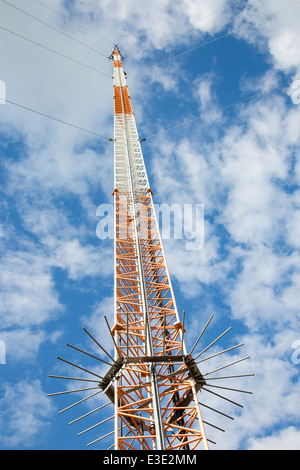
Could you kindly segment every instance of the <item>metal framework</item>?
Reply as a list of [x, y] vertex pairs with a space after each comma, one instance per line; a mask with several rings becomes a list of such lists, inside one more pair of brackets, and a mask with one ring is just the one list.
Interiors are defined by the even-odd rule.
[[[107, 373], [103, 376], [64, 359], [59, 359], [95, 377], [87, 379], [56, 376], [51, 377], [96, 382], [96, 386], [87, 388], [49, 394], [49, 396], [94, 389], [93, 394], [61, 411], [66, 410], [101, 392], [106, 394], [114, 408], [114, 415], [82, 431], [80, 435], [114, 418], [114, 431], [95, 439], [92, 444], [114, 434], [114, 450], [196, 450], [209, 448], [205, 425], [212, 425], [203, 421], [197, 394], [200, 390], [206, 390], [236, 405], [240, 405], [210, 390], [210, 374], [245, 360], [248, 356], [204, 374], [198, 368], [199, 363], [241, 346], [241, 344], [199, 360], [200, 356], [228, 332], [229, 328], [193, 358], [192, 354], [213, 316], [207, 322], [190, 351], [186, 349], [184, 331], [185, 315], [179, 317], [155, 212], [150, 188], [122, 63], [123, 57], [116, 45], [111, 56], [114, 66], [113, 84], [114, 88], [114, 206], [115, 210], [114, 265], [114, 325], [110, 326], [105, 316], [109, 333], [114, 344], [115, 356], [111, 356], [85, 328], [84, 330], [109, 359], [105, 360], [73, 346], [67, 345], [110, 366]], [[216, 387], [237, 392], [250, 393], [246, 391], [223, 387]], [[89, 412], [70, 423], [76, 422], [93, 412]], [[226, 377], [229, 378], [248, 376], [253, 374]], [[98, 411], [107, 405], [103, 405], [92, 411]]]
[[194, 399], [197, 392], [194, 380], [186, 375], [187, 367], [183, 357], [187, 354], [183, 336], [183, 326], [179, 318], [152, 200], [152, 194], [148, 180], [119, 50], [116, 48], [113, 53], [114, 66], [115, 148], [114, 156], [115, 166], [115, 263], [115, 324], [112, 330], [115, 336], [117, 358], [123, 361], [122, 377], [115, 381], [114, 392], [115, 416], [115, 449], [137, 448], [162, 450], [167, 449], [196, 448], [202, 440], [205, 447], [208, 446], [198, 401]]

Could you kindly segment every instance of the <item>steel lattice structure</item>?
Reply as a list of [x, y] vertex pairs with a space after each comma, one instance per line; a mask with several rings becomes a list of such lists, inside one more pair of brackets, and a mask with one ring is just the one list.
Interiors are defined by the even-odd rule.
[[[209, 448], [205, 425], [202, 416], [197, 393], [212, 387], [207, 376], [216, 371], [243, 361], [246, 357], [204, 374], [199, 369], [197, 359], [230, 330], [229, 328], [193, 358], [192, 354], [213, 316], [207, 322], [189, 353], [186, 349], [184, 331], [185, 315], [180, 319], [178, 312], [159, 229], [150, 188], [122, 63], [123, 57], [116, 45], [111, 56], [114, 66], [113, 86], [114, 90], [114, 221], [114, 325], [110, 326], [105, 316], [106, 323], [114, 345], [115, 357], [111, 356], [88, 331], [83, 329], [109, 358], [108, 362], [76, 347], [71, 347], [110, 366], [104, 377], [62, 358], [67, 363], [97, 377], [92, 379], [51, 376], [97, 383], [94, 387], [74, 390], [74, 392], [95, 389], [91, 397], [101, 392], [107, 395], [114, 408], [114, 430], [90, 443], [98, 442], [109, 435], [114, 435], [114, 450], [196, 450]], [[213, 357], [234, 349], [243, 344], [239, 344], [226, 350], [216, 353]], [[80, 433], [88, 431], [107, 421], [106, 419]], [[216, 387], [246, 393], [252, 392], [223, 387]], [[69, 423], [74, 422], [91, 414], [90, 412]], [[245, 374], [226, 378], [248, 376], [254, 374]], [[67, 391], [49, 394], [54, 395], [71, 392]], [[83, 399], [63, 411], [81, 403]], [[103, 407], [98, 407], [93, 411], [98, 411]], [[239, 404], [221, 396], [232, 403]]]
[[[184, 358], [186, 351], [183, 336], [183, 326], [180, 322], [158, 227], [148, 180], [119, 50], [115, 49], [113, 54], [114, 64], [115, 150], [115, 261], [115, 324], [113, 330], [117, 347], [117, 355], [116, 359], [126, 363], [123, 367], [122, 379], [115, 384], [114, 397], [116, 420], [115, 448], [122, 449], [139, 446], [145, 449], [176, 449], [189, 446], [197, 447], [202, 440], [207, 448], [207, 442], [199, 406], [197, 400], [193, 401], [197, 392], [193, 379], [186, 377], [186, 365]], [[129, 434], [125, 433], [120, 423], [124, 425]], [[200, 425], [194, 426], [197, 417]]]

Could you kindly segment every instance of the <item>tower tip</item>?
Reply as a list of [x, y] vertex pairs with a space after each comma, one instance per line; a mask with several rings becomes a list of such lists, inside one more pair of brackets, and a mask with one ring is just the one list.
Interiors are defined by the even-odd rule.
[[119, 47], [118, 43], [117, 45], [116, 43], [113, 48], [112, 53], [109, 58], [110, 59], [114, 59], [114, 55], [117, 53], [120, 56], [121, 60], [125, 60], [125, 58], [121, 53]]

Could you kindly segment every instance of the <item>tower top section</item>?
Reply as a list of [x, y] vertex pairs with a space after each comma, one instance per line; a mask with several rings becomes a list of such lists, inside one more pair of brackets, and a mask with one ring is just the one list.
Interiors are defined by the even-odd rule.
[[122, 68], [122, 59], [124, 62], [125, 58], [121, 53], [118, 45], [115, 45], [112, 52], [111, 56], [108, 58], [114, 61], [114, 65], [115, 67], [118, 66], [118, 61], [119, 63], [119, 64]]
[[132, 114], [132, 109], [131, 102], [126, 82], [125, 73], [123, 69], [122, 62], [124, 59], [117, 45], [115, 45], [112, 53], [110, 57], [114, 62], [114, 73], [113, 77], [114, 95], [114, 106], [115, 114], [120, 115], [125, 115]]

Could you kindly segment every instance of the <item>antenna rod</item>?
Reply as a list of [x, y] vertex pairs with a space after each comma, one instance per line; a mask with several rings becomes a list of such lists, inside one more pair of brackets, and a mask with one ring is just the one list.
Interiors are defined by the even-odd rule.
[[183, 354], [183, 346], [184, 336], [184, 332], [185, 316], [185, 310], [183, 310], [183, 314], [182, 327], [182, 331], [181, 346], [181, 354]]
[[235, 349], [244, 345], [244, 343], [241, 343], [237, 345], [222, 351], [214, 354], [208, 357], [203, 359], [196, 362], [197, 364], [203, 362], [219, 355], [223, 354], [227, 352]]
[[90, 395], [89, 396], [82, 399], [71, 405], [60, 411], [59, 410], [59, 414], [64, 412], [79, 404], [80, 404], [89, 399], [102, 392], [102, 390], [100, 390]]
[[110, 404], [112, 404], [112, 402], [110, 401], [103, 405], [98, 407], [95, 409], [85, 414], [70, 422], [69, 421], [69, 425], [70, 425], [80, 420], [81, 419], [86, 417], [97, 411], [100, 411], [98, 410], [102, 409]]
[[230, 327], [224, 332], [209, 345], [193, 359], [195, 360], [199, 357], [207, 350], [213, 345], [222, 337], [229, 331], [231, 330], [231, 327]]
[[104, 316], [109, 332], [112, 339], [115, 347], [119, 356], [120, 358], [121, 356], [121, 355], [118, 347], [116, 343], [110, 327], [106, 316]]
[[66, 360], [62, 358], [58, 357], [56, 358], [75, 367], [88, 373], [97, 377], [101, 379], [103, 379], [103, 377], [84, 368]]
[[214, 316], [215, 315], [211, 315], [211, 316], [205, 326], [200, 334], [197, 339], [189, 354], [191, 355], [196, 346], [201, 338], [206, 329]]
[[205, 376], [210, 375], [210, 374], [218, 371], [231, 366], [238, 363], [250, 358], [250, 356], [248, 356], [243, 358], [228, 364], [219, 368], [213, 370], [203, 375]]
[[102, 350], [114, 363], [114, 359], [110, 355], [90, 333], [83, 327], [83, 329], [90, 337]]
[[204, 390], [208, 392], [225, 400], [242, 408], [243, 408], [243, 406], [234, 401], [231, 400], [226, 397], [223, 396], [212, 391], [207, 389], [204, 387], [202, 387], [202, 390]]
[[85, 351], [77, 347], [73, 346], [69, 344], [66, 344], [67, 346], [76, 350], [91, 357], [104, 363], [110, 366], [112, 366], [113, 365], [104, 360]]
[[95, 428], [96, 427], [97, 427], [102, 424], [114, 418], [114, 415], [112, 415], [112, 416], [88, 428], [83, 431], [82, 431], [77, 435], [79, 436], [88, 431]]

